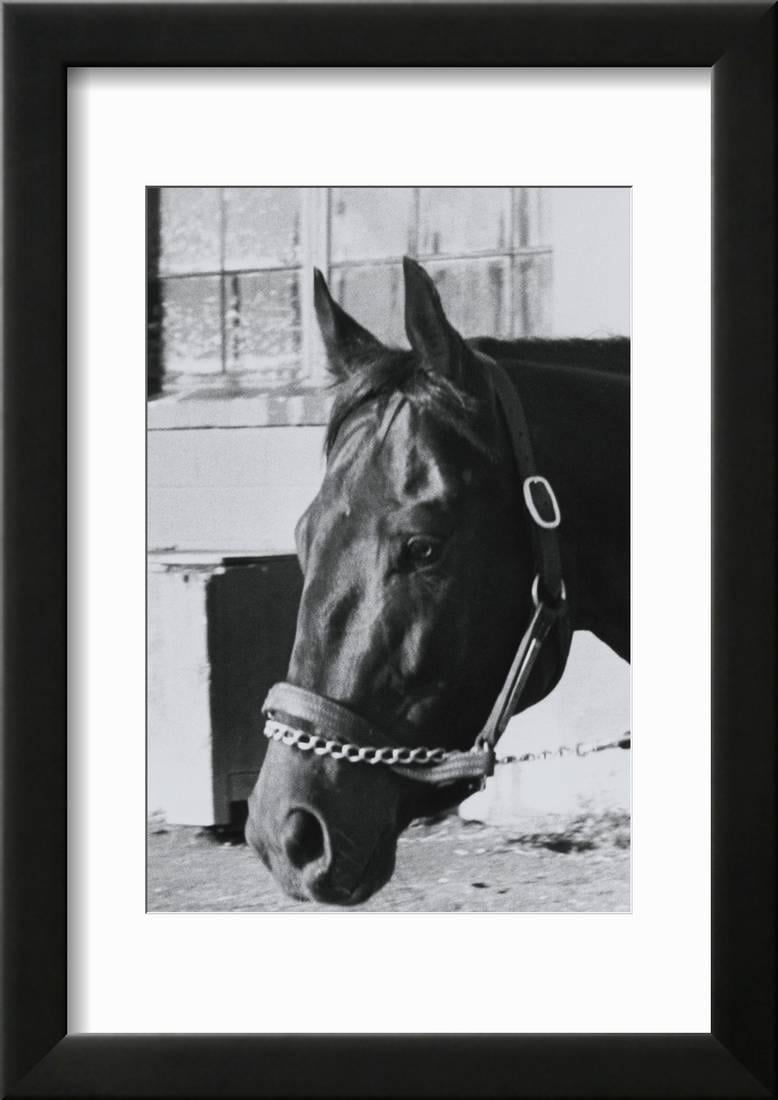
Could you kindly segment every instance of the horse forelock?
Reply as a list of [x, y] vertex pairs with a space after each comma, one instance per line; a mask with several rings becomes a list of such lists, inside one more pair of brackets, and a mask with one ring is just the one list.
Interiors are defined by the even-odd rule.
[[346, 378], [338, 383], [335, 392], [335, 401], [328, 425], [325, 440], [325, 454], [329, 460], [347, 424], [360, 411], [371, 405], [376, 417], [376, 425], [383, 425], [388, 431], [393, 414], [389, 406], [398, 395], [417, 411], [428, 414], [434, 421], [465, 441], [491, 463], [498, 461], [493, 439], [484, 431], [479, 400], [449, 378], [428, 369], [412, 352], [399, 349], [385, 348], [380, 353], [371, 355]]

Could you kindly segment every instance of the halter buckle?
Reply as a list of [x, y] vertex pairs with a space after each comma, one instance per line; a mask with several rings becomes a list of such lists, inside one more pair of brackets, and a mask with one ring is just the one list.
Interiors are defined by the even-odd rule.
[[[526, 506], [534, 522], [543, 529], [555, 529], [559, 527], [561, 520], [561, 514], [556, 496], [548, 480], [540, 474], [526, 477], [523, 483], [523, 493]], [[551, 504], [554, 516], [549, 520], [543, 519], [533, 497], [533, 490], [535, 485], [541, 485], [544, 489]]]

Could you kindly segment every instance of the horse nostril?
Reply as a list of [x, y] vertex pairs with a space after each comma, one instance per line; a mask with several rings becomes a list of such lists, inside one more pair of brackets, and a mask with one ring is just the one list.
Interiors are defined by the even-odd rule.
[[283, 829], [282, 841], [289, 862], [298, 870], [302, 870], [306, 866], [319, 860], [325, 852], [325, 844], [323, 828], [318, 818], [311, 812], [300, 809], [294, 809], [288, 813]]

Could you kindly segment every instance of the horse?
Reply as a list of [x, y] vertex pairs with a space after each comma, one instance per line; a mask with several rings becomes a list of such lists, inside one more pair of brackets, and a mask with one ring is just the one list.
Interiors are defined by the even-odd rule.
[[629, 660], [630, 515], [629, 340], [464, 339], [448, 319], [431, 277], [415, 260], [404, 259], [406, 350], [384, 345], [333, 300], [321, 271], [314, 272], [314, 303], [335, 391], [326, 434], [326, 470], [318, 493], [295, 527], [295, 541], [304, 581], [286, 682], [272, 687], [265, 704], [268, 750], [249, 803], [246, 837], [284, 890], [294, 898], [343, 906], [360, 904], [385, 885], [393, 874], [398, 836], [414, 819], [451, 809], [482, 783], [494, 764], [494, 743], [510, 717], [548, 695], [563, 673], [573, 630], [590, 630], [621, 657]]

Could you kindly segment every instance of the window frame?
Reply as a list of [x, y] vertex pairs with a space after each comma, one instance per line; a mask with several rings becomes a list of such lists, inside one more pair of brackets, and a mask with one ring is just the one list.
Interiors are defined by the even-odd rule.
[[[159, 272], [159, 240], [154, 248], [153, 233], [160, 233], [162, 187], [156, 188], [158, 195], [156, 226], [149, 224], [148, 297], [149, 345], [153, 340], [156, 321], [157, 353], [149, 346], [147, 361], [149, 429], [276, 426], [326, 423], [332, 401], [323, 348], [315, 317], [313, 272], [319, 267], [331, 281], [335, 272], [364, 268], [380, 268], [398, 264], [403, 256], [331, 259], [334, 186], [294, 188], [300, 192], [300, 242], [298, 263], [256, 266], [256, 271], [279, 270], [297, 272], [300, 301], [300, 365], [298, 377], [287, 383], [270, 383], [259, 393], [241, 392], [240, 372], [230, 372], [225, 323], [227, 290], [226, 281], [234, 272], [225, 269], [225, 240], [224, 187], [221, 191], [220, 250], [221, 271], [205, 273], [221, 278], [222, 344], [222, 370], [218, 376], [193, 377], [191, 384], [165, 393], [161, 319], [161, 285], [165, 278], [195, 277], [203, 273]], [[521, 319], [517, 273], [522, 257], [532, 258], [546, 255], [553, 264], [548, 188], [508, 186], [509, 223], [505, 246], [463, 251], [421, 251], [421, 187], [415, 187], [409, 252], [423, 264], [439, 265], [478, 260], [506, 260], [508, 276], [504, 299], [510, 320], [509, 331], [501, 335], [509, 339], [529, 334]], [[549, 292], [539, 324], [546, 329], [551, 297]], [[228, 375], [232, 394], [226, 395]], [[216, 378], [226, 379], [223, 387]]]

